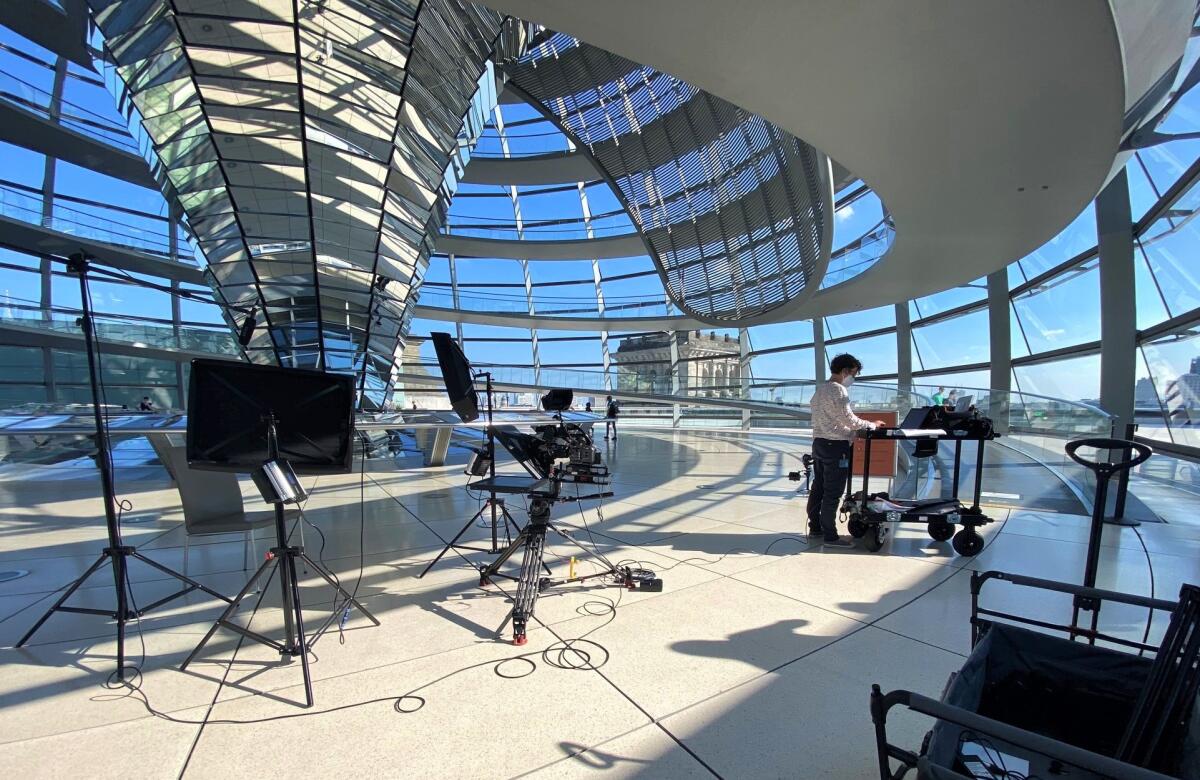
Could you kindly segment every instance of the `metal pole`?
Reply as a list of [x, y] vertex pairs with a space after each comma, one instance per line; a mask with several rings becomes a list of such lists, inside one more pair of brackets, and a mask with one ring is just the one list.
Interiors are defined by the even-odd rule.
[[[1119, 472], [1113, 517], [1105, 521], [1111, 524], [1133, 527], [1140, 525], [1138, 520], [1128, 520], [1124, 517], [1131, 469], [1123, 469]], [[1125, 425], [1125, 440], [1133, 441], [1136, 434], [1137, 424], [1130, 422]], [[1121, 463], [1127, 462], [1130, 458], [1132, 448], [1121, 449]]]
[[[295, 604], [293, 600], [293, 582], [295, 575], [294, 565], [288, 566], [291, 561], [289, 538], [286, 529], [285, 511], [283, 502], [275, 502], [274, 506], [276, 531], [278, 543], [275, 553], [278, 559], [277, 566], [281, 590], [281, 605], [284, 613], [285, 631], [284, 653], [294, 655], [304, 652], [304, 638], [302, 634], [297, 635], [294, 617]], [[273, 413], [268, 413], [264, 419], [267, 429], [267, 463], [278, 460], [278, 447], [276, 423]]]
[[70, 255], [68, 269], [79, 276], [82, 317], [80, 323], [84, 336], [93, 404], [94, 421], [96, 426], [96, 461], [100, 474], [109, 545], [106, 554], [111, 558], [116, 599], [117, 647], [117, 678], [124, 680], [124, 622], [130, 615], [127, 602], [127, 571], [115, 500], [115, 483], [112, 471], [110, 443], [101, 404], [101, 395], [95, 344], [95, 333], [87, 279], [88, 259], [83, 253]]
[[1091, 588], [1095, 588], [1098, 566], [1098, 561], [1101, 543], [1103, 522], [1107, 493], [1108, 481], [1111, 475], [1111, 471], [1097, 470], [1096, 474], [1097, 484], [1096, 501], [1091, 522], [1083, 586]]
[[492, 553], [499, 552], [498, 541], [497, 516], [495, 482], [495, 457], [493, 415], [493, 377], [491, 372], [486, 372], [487, 419], [488, 423], [487, 430], [489, 465], [489, 478], [491, 482], [491, 489], [489, 500], [491, 519]]
[[[96, 357], [94, 324], [89, 296], [87, 277], [88, 260], [83, 254], [74, 254], [69, 258], [68, 269], [79, 276], [82, 315], [79, 322], [84, 335], [93, 403], [94, 420], [96, 427], [97, 463], [101, 477], [104, 504], [110, 547], [116, 548], [123, 545], [117, 520], [115, 501], [115, 484], [113, 476], [107, 427], [100, 407], [101, 395]], [[118, 592], [124, 591], [118, 582]]]

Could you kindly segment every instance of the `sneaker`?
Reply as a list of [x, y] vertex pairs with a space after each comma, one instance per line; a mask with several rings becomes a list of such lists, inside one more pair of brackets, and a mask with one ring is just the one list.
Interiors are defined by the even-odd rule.
[[823, 544], [825, 547], [849, 549], [855, 546], [851, 540], [839, 537], [839, 538], [832, 540], [825, 540]]

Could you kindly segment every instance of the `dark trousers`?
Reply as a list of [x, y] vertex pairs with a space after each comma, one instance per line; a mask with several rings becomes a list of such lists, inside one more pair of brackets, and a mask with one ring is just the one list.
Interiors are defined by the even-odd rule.
[[609, 438], [610, 436], [615, 439], [616, 435], [616, 427], [617, 419], [614, 417], [608, 417], [606, 420], [606, 428], [605, 439]]
[[820, 529], [826, 541], [832, 541], [838, 538], [836, 519], [838, 507], [845, 492], [849, 471], [849, 461], [851, 453], [852, 442], [817, 438], [813, 442], [812, 452], [814, 463], [814, 472], [807, 505], [808, 522], [810, 530]]

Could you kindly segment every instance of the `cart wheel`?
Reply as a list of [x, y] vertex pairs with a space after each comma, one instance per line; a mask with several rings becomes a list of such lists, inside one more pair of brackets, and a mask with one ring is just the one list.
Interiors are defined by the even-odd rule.
[[968, 557], [976, 555], [983, 549], [984, 543], [982, 537], [972, 528], [968, 528], [960, 531], [953, 536], [952, 545], [954, 550], [961, 556]]
[[882, 548], [883, 542], [883, 531], [881, 523], [868, 525], [862, 538], [866, 549], [871, 552], [875, 552]]
[[848, 523], [848, 532], [854, 538], [862, 538], [867, 532], [868, 528], [867, 524], [863, 521], [858, 513], [852, 513], [849, 518]]
[[928, 524], [928, 534], [934, 541], [943, 542], [949, 540], [954, 534], [954, 529], [952, 525], [944, 520], [931, 520]]

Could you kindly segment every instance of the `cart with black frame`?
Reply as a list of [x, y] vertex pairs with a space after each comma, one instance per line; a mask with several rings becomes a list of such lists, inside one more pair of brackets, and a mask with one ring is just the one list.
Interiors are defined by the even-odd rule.
[[[994, 571], [972, 573], [972, 651], [962, 669], [952, 674], [940, 701], [901, 689], [885, 694], [873, 684], [870, 703], [881, 780], [897, 780], [915, 768], [917, 778], [1116, 778], [1120, 780], [1161, 780], [1168, 777], [1196, 777], [1200, 767], [1200, 735], [1192, 724], [1200, 679], [1200, 586], [1182, 585], [1178, 603]], [[1068, 595], [1076, 609], [1071, 622], [1061, 624], [979, 607], [981, 587], [992, 581]], [[888, 743], [887, 716], [897, 704], [937, 720], [917, 753]], [[1136, 612], [1148, 622], [1140, 641], [1098, 630], [1098, 614], [1105, 604]], [[1152, 619], [1164, 611], [1171, 617], [1160, 646], [1147, 643]], [[1091, 625], [1079, 626], [1079, 610], [1092, 611]]]
[[[953, 548], [961, 556], [974, 556], [983, 549], [983, 538], [976, 529], [994, 520], [982, 513], [980, 506], [985, 442], [997, 437], [988, 424], [969, 430], [930, 432], [917, 436], [909, 436], [901, 429], [889, 428], [858, 431], [858, 436], [864, 440], [861, 491], [854, 493], [854, 476], [847, 480], [847, 492], [841, 508], [848, 515], [848, 530], [851, 536], [862, 540], [867, 550], [874, 552], [881, 548], [886, 537], [886, 522], [918, 522], [926, 524], [929, 537], [940, 542], [951, 540]], [[951, 498], [907, 500], [892, 499], [885, 493], [870, 494], [871, 449], [873, 440], [938, 442], [953, 441], [954, 445]], [[963, 444], [964, 440], [977, 442], [972, 505], [966, 506], [958, 499]], [[853, 467], [853, 449], [849, 466]]]

